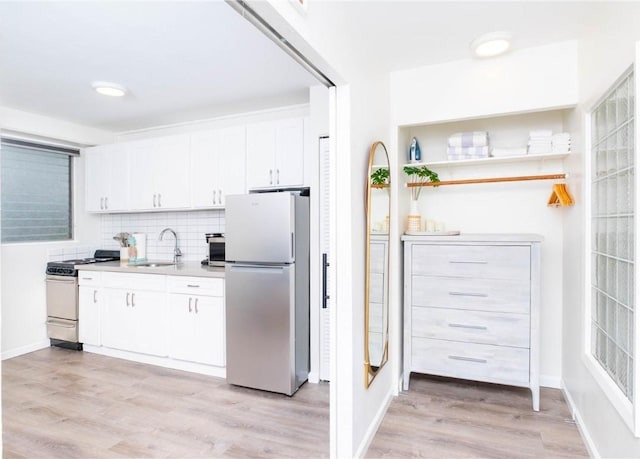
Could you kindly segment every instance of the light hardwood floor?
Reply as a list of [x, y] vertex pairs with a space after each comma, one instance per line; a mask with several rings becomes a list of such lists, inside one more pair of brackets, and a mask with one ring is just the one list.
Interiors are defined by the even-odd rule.
[[55, 348], [49, 348], [4, 361], [2, 365], [3, 441], [4, 458], [19, 458], [190, 457], [327, 457], [329, 453], [329, 388], [327, 384], [306, 384], [292, 397], [230, 386], [223, 379], [156, 367], [92, 354]]
[[[327, 457], [329, 452], [329, 385], [305, 384], [293, 398], [228, 385], [221, 379], [56, 348], [50, 348], [4, 361], [2, 367], [4, 458], [203, 457]], [[525, 389], [415, 375], [411, 379], [410, 391], [394, 399], [366, 457], [420, 457], [443, 458], [474, 457], [498, 458], [587, 457], [587, 453], [560, 392], [550, 389], [542, 389], [540, 413], [532, 412], [530, 393]]]
[[560, 390], [542, 388], [540, 412], [534, 412], [531, 408], [531, 395], [528, 389], [412, 374], [409, 391], [394, 399], [366, 455], [370, 458], [420, 457], [441, 458], [479, 457], [486, 458], [566, 458], [589, 457], [576, 426], [571, 419], [570, 413]]

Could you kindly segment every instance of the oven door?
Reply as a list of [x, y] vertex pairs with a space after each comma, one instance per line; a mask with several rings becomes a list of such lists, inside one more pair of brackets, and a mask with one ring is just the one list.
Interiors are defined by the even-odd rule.
[[50, 339], [54, 339], [76, 343], [79, 342], [78, 321], [64, 319], [60, 319], [53, 317], [47, 317], [47, 335]]
[[47, 315], [51, 317], [76, 321], [78, 320], [78, 286], [77, 277], [63, 276], [47, 275], [46, 279], [47, 307]]

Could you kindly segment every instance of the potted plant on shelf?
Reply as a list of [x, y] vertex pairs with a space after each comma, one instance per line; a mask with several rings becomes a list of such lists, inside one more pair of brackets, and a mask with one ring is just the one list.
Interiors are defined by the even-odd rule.
[[389, 169], [387, 168], [381, 167], [372, 172], [371, 177], [371, 184], [384, 189], [386, 184], [387, 186], [389, 182]]
[[423, 187], [421, 185], [431, 182], [439, 182], [440, 180], [437, 173], [431, 170], [426, 166], [404, 166], [403, 170], [408, 176], [408, 180], [410, 184], [415, 184], [419, 186], [410, 187], [411, 193], [410, 210], [407, 222], [407, 232], [417, 232], [421, 231], [422, 223], [418, 208], [418, 200]]

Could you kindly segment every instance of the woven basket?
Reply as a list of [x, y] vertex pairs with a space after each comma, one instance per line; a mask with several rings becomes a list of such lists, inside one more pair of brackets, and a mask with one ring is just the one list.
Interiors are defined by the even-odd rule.
[[408, 215], [407, 218], [407, 227], [406, 231], [409, 232], [420, 232], [422, 229], [421, 215]]

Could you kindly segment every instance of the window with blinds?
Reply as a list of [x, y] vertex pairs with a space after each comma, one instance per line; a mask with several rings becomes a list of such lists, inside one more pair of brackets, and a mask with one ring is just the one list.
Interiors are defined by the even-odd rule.
[[0, 146], [0, 224], [1, 242], [6, 243], [40, 241], [55, 241], [72, 239], [72, 158], [78, 151], [2, 138]]
[[633, 402], [633, 379], [634, 357], [633, 353], [635, 300], [634, 296], [635, 274], [634, 248], [635, 244], [635, 207], [634, 88], [633, 71], [629, 70], [614, 86], [592, 113], [591, 141], [592, 147], [591, 188], [592, 201], [591, 212], [591, 308], [592, 354], [629, 400]]

